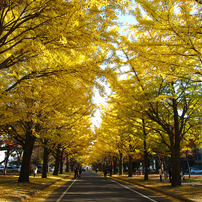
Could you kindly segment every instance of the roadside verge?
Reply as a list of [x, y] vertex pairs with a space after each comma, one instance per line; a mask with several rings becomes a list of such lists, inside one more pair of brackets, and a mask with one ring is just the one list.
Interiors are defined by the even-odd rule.
[[0, 191], [1, 189], [0, 196], [0, 201], [15, 201], [17, 202], [26, 200], [28, 198], [32, 198], [32, 196], [38, 195], [42, 193], [45, 193], [47, 189], [55, 189], [56, 185], [72, 179], [73, 178], [73, 174], [72, 173], [68, 173], [60, 174], [56, 176], [49, 172], [47, 178], [43, 178], [42, 179], [41, 174], [37, 174], [35, 178], [33, 175], [29, 177], [30, 181], [31, 182], [25, 183], [20, 183], [18, 182], [19, 174], [15, 173], [17, 174], [14, 174], [0, 175]]
[[169, 199], [176, 201], [176, 200], [181, 201], [191, 202], [195, 201], [199, 202], [202, 201], [202, 184], [196, 183], [183, 183], [183, 185], [178, 187], [171, 187], [171, 185], [167, 182], [160, 182], [159, 180], [155, 179], [153, 179], [145, 181], [138, 176], [139, 177], [127, 177], [126, 175], [120, 176], [117, 175], [112, 177], [113, 179], [122, 181], [133, 185], [138, 186], [143, 188], [168, 197], [172, 197]]

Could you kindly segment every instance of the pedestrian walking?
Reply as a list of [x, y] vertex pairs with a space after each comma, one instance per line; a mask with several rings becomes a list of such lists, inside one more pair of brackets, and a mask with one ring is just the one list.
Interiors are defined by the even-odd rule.
[[76, 166], [74, 170], [75, 172], [74, 178], [76, 179], [78, 176], [78, 168]]
[[181, 178], [181, 182], [182, 180], [185, 181], [184, 171], [182, 167], [181, 169], [181, 173], [180, 171]]
[[106, 177], [107, 176], [107, 172], [108, 172], [106, 168], [104, 171], [104, 176]]
[[110, 176], [112, 176], [112, 170], [111, 168], [109, 174], [110, 172]]
[[161, 168], [159, 169], [160, 181], [162, 181], [162, 175], [163, 173]]
[[38, 168], [35, 164], [33, 169], [34, 173], [34, 178], [36, 176], [38, 169]]
[[166, 170], [164, 172], [164, 178], [165, 182], [167, 182], [168, 174]]
[[98, 167], [97, 169], [96, 167], [96, 174], [99, 170]]
[[82, 171], [82, 167], [80, 167], [79, 170], [79, 175], [81, 178]]

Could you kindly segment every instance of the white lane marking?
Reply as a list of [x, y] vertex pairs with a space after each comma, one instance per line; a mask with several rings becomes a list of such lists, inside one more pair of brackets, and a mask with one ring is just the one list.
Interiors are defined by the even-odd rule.
[[74, 183], [77, 179], [75, 179], [71, 184], [63, 193], [57, 200], [56, 202], [60, 202], [60, 201], [69, 190]]
[[141, 193], [134, 190], [126, 186], [115, 181], [111, 179], [110, 178], [111, 181], [127, 189], [129, 189], [129, 190], [138, 194], [145, 198], [149, 199], [150, 201], [157, 202], [156, 200], [152, 199], [145, 195], [141, 194]]

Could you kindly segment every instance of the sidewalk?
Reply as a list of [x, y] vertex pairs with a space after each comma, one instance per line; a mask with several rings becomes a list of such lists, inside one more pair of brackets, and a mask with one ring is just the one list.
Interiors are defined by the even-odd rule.
[[[197, 186], [202, 186], [202, 183], [198, 182], [190, 182], [188, 181], [189, 179], [188, 175], [185, 175], [185, 181], [182, 181], [181, 183], [182, 185]], [[159, 175], [150, 175], [149, 178], [149, 180], [160, 181], [160, 179]], [[190, 177], [194, 178], [195, 177], [200, 177], [202, 182], [202, 175], [193, 175]], [[166, 182], [170, 185], [168, 178], [167, 180], [163, 179], [162, 182]]]
[[[20, 183], [18, 182], [19, 174], [17, 173], [11, 174], [3, 175], [0, 175], [0, 190], [1, 188], [0, 197], [0, 201], [20, 201], [25, 200], [25, 199], [39, 194], [43, 192], [47, 192], [48, 189], [54, 189], [56, 185], [62, 183], [63, 181], [70, 180], [73, 178], [73, 174], [71, 173], [60, 174], [56, 176], [53, 176], [51, 172], [48, 174], [48, 178], [41, 178], [41, 174], [37, 174], [37, 176], [36, 177], [30, 176], [30, 182], [28, 183]], [[37, 200], [31, 200], [34, 201], [39, 201]]]
[[68, 181], [69, 181], [74, 178], [72, 177], [74, 176], [73, 173], [69, 172], [71, 173], [66, 173], [63, 175], [62, 176], [60, 175], [61, 178], [50, 183], [45, 186], [41, 186], [39, 189], [35, 190], [34, 190], [23, 196], [22, 196], [17, 200], [14, 202], [27, 202], [32, 201], [30, 202], [37, 201], [44, 201], [46, 197], [51, 194], [54, 190], [61, 186]]
[[126, 175], [122, 175], [124, 176], [113, 176], [112, 178], [119, 180], [142, 187], [143, 188], [148, 189], [173, 198], [172, 200], [178, 199], [177, 200], [181, 201], [194, 202], [192, 201], [202, 202], [202, 183], [194, 182], [186, 182], [186, 178], [185, 177], [185, 182], [182, 182], [182, 186], [176, 187], [172, 187], [168, 181], [162, 181], [161, 183], [159, 175], [150, 175], [148, 181], [144, 181], [144, 175], [140, 176], [134, 175], [133, 177], [129, 177]]

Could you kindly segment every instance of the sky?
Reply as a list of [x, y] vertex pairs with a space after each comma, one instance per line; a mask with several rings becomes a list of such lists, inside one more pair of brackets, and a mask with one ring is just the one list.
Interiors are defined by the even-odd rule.
[[[94, 91], [94, 95], [93, 100], [94, 104], [96, 104], [98, 108], [102, 106], [103, 105], [107, 105], [107, 95], [110, 95], [111, 91], [111, 90], [107, 85], [103, 83], [103, 84], [105, 87], [106, 96], [102, 97], [99, 92], [98, 89], [95, 89]], [[101, 122], [101, 109], [97, 109], [95, 113], [94, 112], [94, 117], [92, 118], [92, 122], [93, 126], [99, 127], [99, 126]]]
[[[95, 91], [93, 101], [98, 107], [102, 105], [107, 105], [107, 95], [110, 95], [111, 91], [111, 90], [108, 86], [103, 83], [103, 84], [105, 87], [106, 95], [107, 93], [106, 97], [104, 97], [100, 96], [99, 92], [96, 88]], [[123, 29], [121, 32], [122, 35], [125, 32], [123, 31], [125, 28], [129, 27], [129, 24], [136, 24], [136, 21], [134, 17], [127, 15], [121, 15], [119, 16], [119, 20], [122, 24], [123, 22]], [[99, 109], [98, 108], [94, 114], [94, 118], [93, 116], [92, 121], [93, 126], [99, 127], [101, 122], [101, 110]]]

